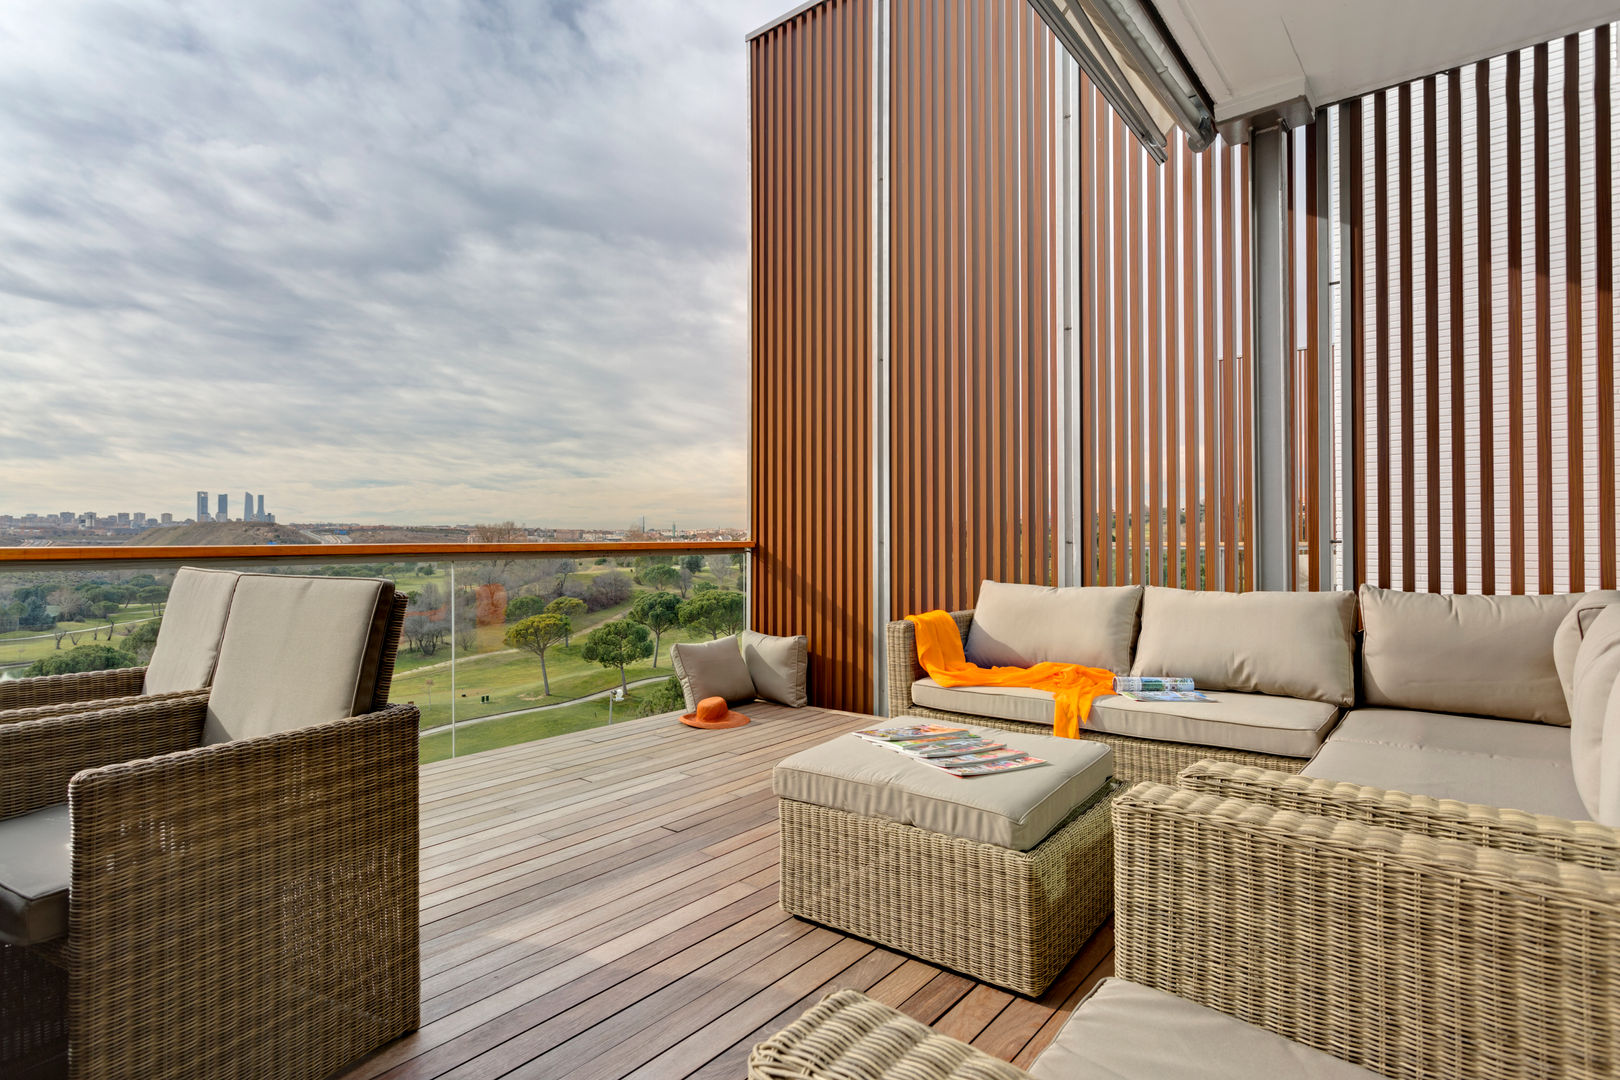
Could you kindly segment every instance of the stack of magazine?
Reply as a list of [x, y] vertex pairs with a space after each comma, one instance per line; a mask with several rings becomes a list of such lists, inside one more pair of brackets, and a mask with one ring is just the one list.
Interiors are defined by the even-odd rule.
[[932, 724], [866, 729], [853, 733], [858, 737], [898, 752], [953, 776], [964, 777], [1002, 773], [1042, 765], [1047, 762], [965, 729]]
[[1208, 702], [1213, 700], [1206, 695], [1196, 691], [1193, 678], [1187, 677], [1168, 676], [1152, 677], [1137, 677], [1115, 676], [1113, 689], [1115, 693], [1135, 701], [1154, 702]]

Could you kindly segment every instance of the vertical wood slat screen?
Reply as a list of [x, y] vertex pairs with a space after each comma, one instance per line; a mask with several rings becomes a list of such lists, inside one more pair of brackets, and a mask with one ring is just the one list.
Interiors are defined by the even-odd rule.
[[1351, 162], [1349, 276], [1361, 302], [1351, 357], [1361, 391], [1353, 413], [1362, 464], [1356, 501], [1359, 577], [1392, 588], [1457, 592], [1562, 592], [1616, 586], [1616, 477], [1613, 285], [1613, 126], [1614, 26], [1605, 26], [1376, 93], [1339, 107], [1340, 150]]
[[890, 371], [892, 609], [894, 613], [972, 607], [982, 579], [1050, 584], [1056, 582], [1056, 367], [1063, 329], [1059, 289], [1058, 144], [1062, 50], [1024, 0], [968, 0], [941, 6], [930, 0], [892, 0]]
[[1244, 555], [1252, 532], [1252, 381], [1250, 349], [1248, 150], [1220, 143], [1201, 154], [1190, 154], [1179, 135], [1173, 136], [1169, 162], [1159, 167], [1140, 149], [1097, 92], [1083, 83], [1079, 101], [1081, 282], [1079, 459], [1075, 464], [1079, 487], [1080, 584], [1134, 583], [1235, 590], [1253, 587]]
[[750, 601], [752, 626], [765, 633], [807, 634], [811, 651], [810, 696], [817, 703], [865, 711], [873, 707], [871, 336], [872, 314], [872, 13], [869, 0], [830, 0], [756, 37], [750, 42], [751, 266], [751, 499], [755, 550]]

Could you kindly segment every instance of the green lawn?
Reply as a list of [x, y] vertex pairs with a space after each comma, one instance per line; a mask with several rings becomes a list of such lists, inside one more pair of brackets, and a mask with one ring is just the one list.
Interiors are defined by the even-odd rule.
[[[457, 728], [455, 749], [457, 757], [602, 725], [608, 723], [608, 702], [597, 700], [538, 713], [492, 720]], [[442, 732], [420, 739], [420, 760], [425, 763], [451, 757], [450, 732]], [[615, 722], [634, 717], [636, 691], [632, 691], [626, 702], [613, 705]]]
[[[0, 666], [27, 663], [49, 656], [58, 651], [57, 642], [49, 632], [37, 630], [19, 630], [0, 635]], [[76, 644], [92, 644], [92, 632], [101, 644], [107, 644], [106, 619], [93, 619], [87, 622], [59, 623], [59, 629], [71, 630], [79, 635], [76, 643], [70, 638], [63, 638], [59, 649], [66, 650]], [[114, 646], [120, 645], [126, 628], [132, 629], [137, 623], [157, 616], [155, 605], [133, 604], [116, 614], [116, 625], [112, 642]]]

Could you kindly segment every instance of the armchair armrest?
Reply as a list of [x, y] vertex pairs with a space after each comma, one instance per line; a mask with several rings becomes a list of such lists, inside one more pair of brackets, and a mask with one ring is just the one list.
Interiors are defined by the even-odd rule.
[[[300, 1075], [331, 1075], [380, 1044], [416, 1027], [419, 1019], [418, 858], [418, 710], [398, 706], [334, 722], [87, 770], [72, 778], [69, 796], [73, 835], [71, 954], [80, 977], [77, 1046], [84, 1048], [84, 1075], [270, 1075], [289, 1062], [300, 1062]], [[176, 985], [174, 1001], [142, 1001], [141, 1009], [165, 1022], [129, 1027], [127, 998], [142, 971], [174, 962], [182, 957], [203, 985]], [[184, 999], [214, 1002], [205, 1016], [179, 1005]], [[220, 1036], [252, 1027], [253, 1040]], [[253, 1019], [277, 1016], [270, 1030]]]
[[0, 762], [5, 762], [0, 778], [0, 818], [15, 816], [68, 800], [70, 779], [82, 770], [174, 751], [196, 745], [201, 735], [208, 697], [207, 691], [192, 691], [156, 696], [114, 708], [0, 724]]
[[57, 704], [134, 696], [140, 694], [144, 684], [146, 668], [142, 667], [83, 672], [0, 681], [0, 722], [5, 722], [9, 710]]
[[907, 1080], [1032, 1080], [1027, 1072], [952, 1038], [934, 1032], [926, 1026], [851, 989], [830, 994], [787, 1028], [754, 1047], [749, 1060], [748, 1080], [806, 1080], [823, 1077], [840, 1080], [882, 1080], [903, 1077]]
[[1227, 1013], [1390, 1077], [1445, 1075], [1463, 1080], [1517, 1076], [1595, 1077], [1613, 1074], [1620, 1061], [1620, 876], [1569, 863], [1152, 784], [1141, 784], [1116, 800], [1116, 969], [1121, 976]]
[[[915, 628], [911, 622], [903, 619], [887, 623], [885, 629], [886, 655], [886, 696], [889, 717], [903, 715], [912, 709], [911, 685], [927, 675], [918, 660], [915, 637]], [[965, 644], [971, 625], [973, 616], [972, 610], [950, 612]]]
[[1620, 871], [1620, 830], [1589, 821], [1579, 821], [1424, 796], [1208, 760], [1185, 768], [1177, 777], [1177, 786], [1185, 790], [1245, 800], [1287, 810], [1404, 831], [1437, 839], [1455, 840], [1573, 863], [1604, 871]]

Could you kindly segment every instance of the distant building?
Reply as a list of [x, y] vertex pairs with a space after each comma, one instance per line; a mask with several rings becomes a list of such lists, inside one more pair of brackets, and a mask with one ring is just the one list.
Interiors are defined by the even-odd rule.
[[118, 512], [116, 516], [118, 525], [126, 527], [131, 524], [131, 514], [128, 512]]
[[133, 513], [133, 523], [137, 526], [144, 526], [146, 522], [147, 516], [145, 513], [139, 512]]
[[197, 505], [196, 518], [197, 522], [203, 522], [208, 520], [208, 492], [200, 490], [196, 494]]
[[254, 514], [254, 498], [251, 492], [244, 491], [242, 517], [243, 521], [251, 521], [256, 520]]
[[217, 511], [215, 520], [221, 522], [225, 522], [229, 520], [228, 513], [228, 494], [220, 493], [217, 498]]
[[264, 495], [260, 494], [257, 498], [257, 503], [256, 520], [263, 521], [268, 520], [265, 513], [264, 500]]
[[173, 524], [173, 514], [165, 512], [161, 514], [160, 520], [161, 524], [166, 526]]

